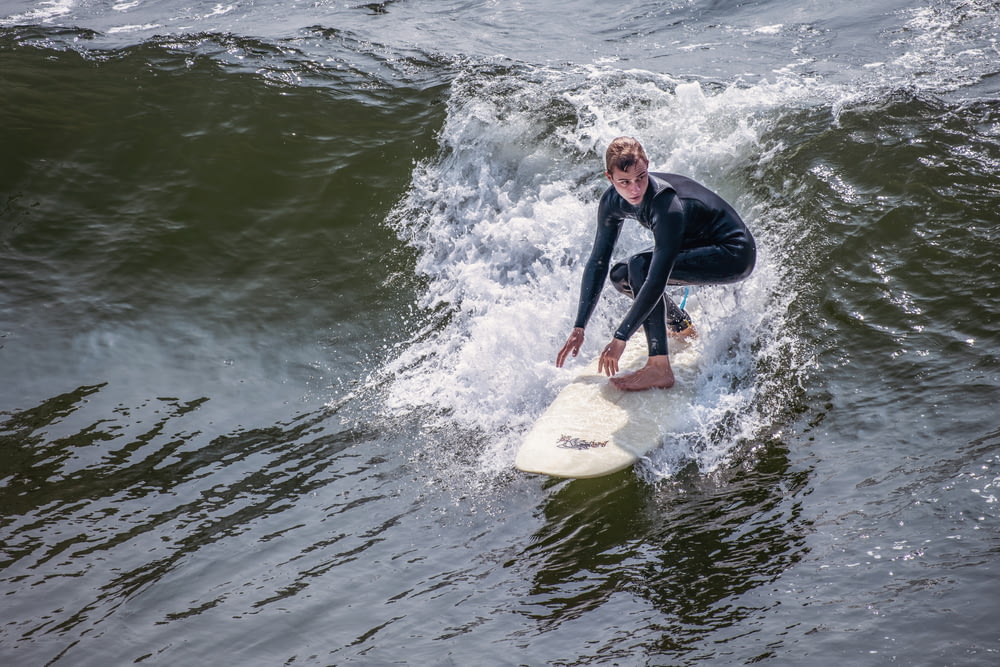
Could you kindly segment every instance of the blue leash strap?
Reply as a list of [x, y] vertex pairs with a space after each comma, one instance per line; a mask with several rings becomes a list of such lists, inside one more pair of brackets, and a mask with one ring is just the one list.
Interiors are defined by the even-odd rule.
[[679, 305], [680, 310], [684, 310], [688, 298], [689, 292], [689, 287], [686, 286], [684, 289], [684, 292], [681, 303]]

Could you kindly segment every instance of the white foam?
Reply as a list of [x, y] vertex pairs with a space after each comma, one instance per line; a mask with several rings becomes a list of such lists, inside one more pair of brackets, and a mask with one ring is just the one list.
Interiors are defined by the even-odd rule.
[[107, 30], [108, 34], [117, 34], [137, 32], [152, 30], [161, 27], [161, 24], [131, 24], [111, 27]]
[[784, 24], [774, 24], [772, 25], [756, 27], [750, 31], [754, 34], [777, 35], [784, 29]]
[[29, 23], [36, 22], [47, 23], [70, 13], [76, 5], [76, 0], [43, 0], [34, 8], [25, 12], [8, 16], [2, 19], [2, 23], [13, 25], [21, 23]]
[[[573, 324], [582, 267], [592, 243], [597, 200], [607, 185], [601, 174], [601, 156], [608, 141], [622, 133], [642, 137], [656, 169], [683, 172], [721, 190], [732, 201], [748, 197], [725, 177], [747, 169], [760, 151], [755, 116], [804, 92], [787, 83], [706, 92], [700, 85], [646, 72], [595, 68], [469, 73], [455, 83], [441, 136], [442, 154], [416, 168], [410, 192], [391, 219], [401, 238], [419, 251], [418, 270], [428, 279], [422, 307], [450, 314], [425, 337], [404, 349], [383, 371], [394, 379], [384, 395], [387, 414], [414, 413], [432, 429], [449, 426], [487, 435], [476, 466], [485, 474], [510, 469], [518, 439], [571, 376], [574, 369], [555, 369], [554, 357]], [[758, 393], [752, 371], [760, 337], [776, 327], [761, 314], [773, 307], [778, 279], [765, 244], [754, 276], [741, 286], [701, 288], [693, 314], [704, 337], [704, 378], [692, 422], [698, 425], [691, 433], [664, 434], [668, 444], [648, 459], [647, 469], [654, 477], [671, 475], [682, 462], [694, 459], [706, 469], [719, 465], [742, 437], [751, 437], [767, 426], [767, 416], [752, 411]], [[591, 358], [607, 341], [628, 305], [609, 288], [590, 323], [582, 357]], [[616, 255], [621, 256], [652, 244], [647, 231], [629, 222]]]
[[917, 87], [938, 93], [957, 89], [975, 83], [983, 76], [992, 76], [996, 71], [996, 64], [1000, 50], [997, 46], [997, 8], [994, 0], [965, 0], [955, 3], [942, 3], [910, 10], [910, 16], [894, 45], [905, 47], [904, 53], [893, 60], [890, 76], [900, 79], [905, 77], [907, 85]]

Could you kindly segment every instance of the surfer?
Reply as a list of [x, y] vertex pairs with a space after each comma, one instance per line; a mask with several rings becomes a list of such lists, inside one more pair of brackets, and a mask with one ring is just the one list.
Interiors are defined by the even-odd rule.
[[[667, 285], [699, 285], [735, 283], [748, 277], [755, 266], [756, 248], [752, 235], [734, 209], [718, 195], [692, 179], [676, 174], [648, 172], [649, 161], [641, 144], [632, 137], [619, 137], [612, 141], [605, 154], [606, 175], [611, 184], [599, 202], [596, 236], [593, 249], [584, 269], [577, 316], [573, 330], [557, 356], [556, 365], [561, 368], [569, 355], [576, 357], [584, 341], [584, 329], [595, 308], [607, 277], [619, 292], [633, 299], [632, 305], [600, 357], [598, 367], [618, 389], [629, 391], [671, 387], [674, 383], [667, 346], [668, 327], [674, 336], [692, 336], [695, 331], [690, 319], [664, 292]], [[610, 266], [611, 258], [625, 218], [633, 218], [652, 232], [654, 247]], [[635, 372], [615, 378], [626, 342], [642, 325], [648, 345], [648, 363]]]

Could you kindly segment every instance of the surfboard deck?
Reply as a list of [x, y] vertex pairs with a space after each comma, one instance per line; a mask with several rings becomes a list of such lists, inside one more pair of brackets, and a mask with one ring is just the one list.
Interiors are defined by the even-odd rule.
[[[671, 365], [676, 380], [673, 388], [624, 393], [610, 384], [607, 377], [597, 372], [597, 357], [564, 387], [527, 433], [516, 454], [515, 467], [522, 471], [566, 478], [586, 478], [607, 475], [631, 466], [643, 456], [660, 445], [664, 434], [670, 432], [689, 412], [694, 391], [698, 342], [685, 343], [671, 340]], [[635, 336], [628, 344], [619, 364], [621, 371], [635, 370], [646, 362], [646, 345], [643, 336]]]

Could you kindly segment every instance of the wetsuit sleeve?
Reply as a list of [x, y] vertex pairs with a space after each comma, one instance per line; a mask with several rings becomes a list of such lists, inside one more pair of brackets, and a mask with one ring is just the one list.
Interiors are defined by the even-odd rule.
[[574, 327], [585, 328], [597, 304], [610, 268], [610, 260], [622, 226], [623, 218], [613, 215], [607, 197], [604, 197], [599, 205], [597, 231], [592, 251], [584, 269], [581, 286], [578, 310]]
[[630, 309], [613, 336], [622, 340], [628, 340], [644, 322], [662, 297], [675, 261], [680, 250], [684, 233], [684, 215], [679, 198], [673, 192], [660, 195], [654, 203], [650, 224], [655, 243], [649, 268], [646, 279], [635, 298]]

